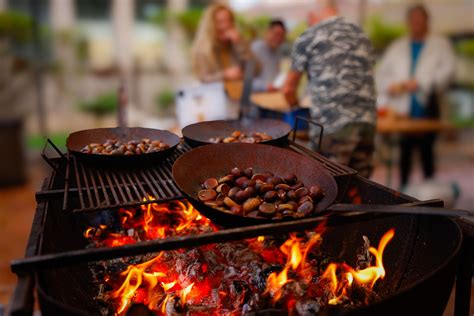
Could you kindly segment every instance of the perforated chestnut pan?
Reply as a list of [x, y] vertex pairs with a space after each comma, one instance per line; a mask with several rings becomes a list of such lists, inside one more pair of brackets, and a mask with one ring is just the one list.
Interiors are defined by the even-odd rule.
[[189, 145], [193, 147], [196, 147], [212, 143], [209, 140], [210, 138], [230, 136], [233, 132], [237, 130], [247, 134], [251, 134], [255, 132], [265, 133], [272, 137], [272, 139], [261, 143], [280, 146], [285, 145], [288, 139], [288, 136], [291, 130], [291, 126], [285, 122], [273, 119], [251, 119], [245, 118], [241, 120], [225, 120], [207, 121], [189, 125], [182, 129], [182, 133], [184, 138]]
[[[180, 140], [178, 136], [166, 130], [162, 130], [137, 127], [117, 127], [115, 128], [103, 128], [83, 130], [70, 134], [66, 142], [66, 146], [70, 153], [87, 164], [103, 167], [118, 167], [122, 168], [127, 167], [133, 168], [151, 164], [169, 156], [176, 148]], [[169, 145], [169, 148], [157, 152], [134, 155], [104, 155], [84, 153], [80, 150], [87, 145], [93, 143], [103, 143], [110, 139], [116, 139], [125, 142], [132, 140], [140, 140], [147, 137], [151, 140], [158, 140]]]
[[305, 186], [319, 185], [325, 192], [325, 196], [316, 206], [316, 212], [324, 210], [333, 203], [337, 195], [337, 186], [334, 179], [320, 164], [309, 158], [288, 150], [273, 146], [254, 144], [235, 143], [237, 144], [218, 144], [203, 146], [192, 150], [184, 154], [174, 162], [172, 173], [176, 184], [189, 199], [195, 208], [213, 221], [223, 226], [230, 227], [252, 225], [279, 221], [277, 220], [244, 216], [228, 213], [208, 206], [197, 198], [197, 194], [201, 189], [201, 183], [208, 178], [225, 176], [234, 166], [243, 169], [252, 167], [255, 173], [270, 171], [276, 175], [283, 176], [289, 173], [294, 173]]

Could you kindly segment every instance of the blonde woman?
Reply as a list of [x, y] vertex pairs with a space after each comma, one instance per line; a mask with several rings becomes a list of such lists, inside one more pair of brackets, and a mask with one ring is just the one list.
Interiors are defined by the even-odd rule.
[[235, 16], [229, 7], [223, 4], [213, 4], [206, 9], [200, 22], [197, 33], [192, 46], [191, 53], [193, 72], [202, 82], [227, 81], [239, 80], [243, 79], [243, 69], [245, 62], [253, 57], [248, 45], [237, 30], [235, 23]]

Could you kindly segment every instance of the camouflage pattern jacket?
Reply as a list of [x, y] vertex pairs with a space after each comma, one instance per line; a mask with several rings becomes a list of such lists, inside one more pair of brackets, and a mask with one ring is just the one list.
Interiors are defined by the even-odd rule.
[[341, 17], [335, 17], [324, 20], [320, 23], [309, 28], [295, 41], [292, 51], [292, 70], [300, 72], [306, 72], [308, 77], [308, 89], [312, 102], [311, 115], [313, 119], [324, 125], [326, 133], [331, 133], [339, 130], [350, 123], [368, 123], [375, 126], [376, 120], [376, 97], [373, 70], [375, 59], [373, 49], [369, 40], [360, 28], [356, 25], [347, 21]]

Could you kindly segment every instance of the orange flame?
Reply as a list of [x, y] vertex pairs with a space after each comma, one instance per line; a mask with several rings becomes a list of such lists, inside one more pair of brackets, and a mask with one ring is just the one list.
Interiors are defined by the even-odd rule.
[[191, 291], [194, 285], [194, 282], [192, 283], [181, 291], [180, 295], [181, 301], [181, 305], [184, 306], [186, 302], [187, 297]]
[[295, 234], [291, 234], [289, 239], [283, 243], [280, 249], [287, 257], [287, 262], [283, 270], [278, 275], [276, 272], [272, 272], [267, 279], [267, 286], [264, 294], [271, 294], [273, 302], [277, 302], [281, 298], [283, 287], [287, 284], [293, 280], [288, 278], [288, 272], [290, 268], [294, 271], [304, 275], [304, 269], [306, 257], [309, 251], [321, 238], [320, 234], [314, 234], [304, 245], [301, 238], [297, 238]]
[[258, 242], [263, 242], [265, 239], [265, 237], [263, 236], [258, 236], [257, 239]]
[[176, 285], [177, 281], [173, 281], [171, 282], [166, 283], [162, 282], [161, 281], [161, 285], [164, 290], [167, 291], [172, 288]]
[[[133, 265], [128, 266], [126, 270], [121, 273], [121, 275], [126, 277], [120, 288], [110, 294], [112, 297], [120, 299], [120, 305], [117, 312], [122, 313], [129, 304], [136, 292], [145, 281], [147, 283], [149, 288], [154, 289], [158, 282], [158, 278], [166, 276], [167, 275], [163, 272], [158, 271], [148, 272], [145, 271], [154, 263], [159, 260], [163, 253], [160, 253], [159, 255], [152, 259], [148, 261], [141, 264]], [[151, 305], [154, 302], [150, 302]]]
[[[330, 281], [331, 285], [332, 296], [328, 302], [330, 304], [334, 305], [340, 303], [343, 297], [347, 295], [348, 289], [353, 283], [354, 281], [360, 284], [368, 285], [371, 290], [375, 286], [376, 281], [385, 277], [386, 272], [384, 268], [382, 259], [385, 248], [394, 236], [395, 232], [393, 228], [384, 234], [377, 249], [370, 247], [369, 250], [375, 257], [375, 265], [358, 271], [345, 264], [341, 264], [331, 263], [321, 277], [328, 279]], [[342, 272], [340, 279], [338, 279], [337, 270], [343, 271]]]

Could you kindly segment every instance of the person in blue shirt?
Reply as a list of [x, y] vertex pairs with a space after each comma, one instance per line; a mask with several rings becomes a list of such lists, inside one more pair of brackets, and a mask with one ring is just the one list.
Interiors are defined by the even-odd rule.
[[[381, 60], [377, 68], [376, 77], [377, 89], [379, 94], [378, 105], [387, 106], [400, 115], [408, 116], [415, 119], [430, 118], [439, 118], [439, 96], [447, 87], [453, 75], [455, 67], [455, 59], [453, 50], [448, 40], [443, 37], [431, 34], [429, 30], [429, 22], [430, 18], [427, 10], [423, 5], [417, 4], [410, 7], [407, 11], [407, 20], [409, 35], [398, 40], [390, 45]], [[431, 133], [402, 136], [400, 142], [400, 168], [401, 186], [404, 187], [408, 182], [412, 164], [412, 157], [414, 149], [419, 149], [421, 156], [424, 176], [428, 179], [434, 176], [435, 168], [434, 147], [436, 135]]]

